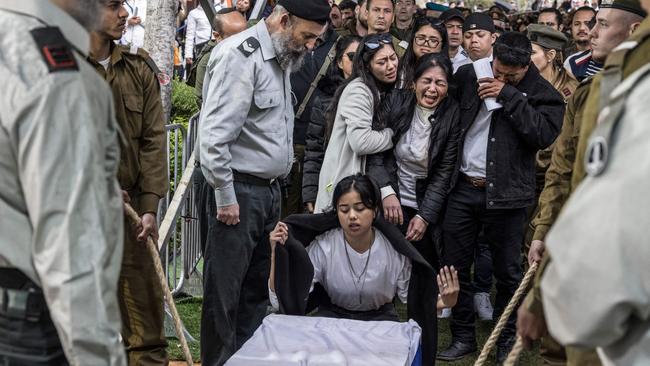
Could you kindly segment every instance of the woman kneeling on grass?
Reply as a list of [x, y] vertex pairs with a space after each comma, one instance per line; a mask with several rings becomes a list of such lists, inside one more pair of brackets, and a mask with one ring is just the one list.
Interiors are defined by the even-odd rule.
[[272, 305], [284, 314], [303, 315], [317, 308], [314, 316], [319, 316], [363, 320], [384, 320], [399, 321], [393, 302], [396, 295], [402, 302], [407, 304], [407, 315], [421, 326], [423, 359], [432, 363], [436, 354], [437, 332], [436, 310], [455, 306], [459, 290], [456, 270], [445, 267], [441, 270], [436, 283], [434, 270], [398, 229], [381, 217], [381, 198], [378, 187], [366, 176], [358, 174], [344, 178], [338, 183], [333, 193], [332, 210], [326, 213], [314, 215], [293, 215], [278, 223], [269, 236], [272, 250], [269, 290]]

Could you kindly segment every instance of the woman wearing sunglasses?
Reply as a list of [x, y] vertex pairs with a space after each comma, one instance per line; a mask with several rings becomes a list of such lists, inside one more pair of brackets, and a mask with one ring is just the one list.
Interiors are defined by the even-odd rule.
[[426, 17], [421, 17], [416, 19], [409, 45], [401, 62], [397, 87], [401, 89], [408, 88], [413, 80], [413, 73], [417, 60], [426, 54], [435, 53], [439, 53], [448, 54], [448, 41], [447, 32], [444, 23], [437, 19]]
[[318, 84], [312, 106], [309, 125], [307, 131], [303, 171], [302, 196], [306, 212], [313, 213], [318, 190], [319, 175], [325, 153], [326, 116], [337, 88], [346, 80], [351, 77], [354, 57], [360, 41], [360, 37], [351, 35], [339, 39], [336, 48], [335, 56], [330, 65], [327, 72]]
[[396, 146], [393, 150], [368, 156], [367, 169], [368, 173], [378, 184], [381, 188], [383, 202], [384, 216], [389, 222], [399, 225], [407, 237], [434, 269], [439, 267], [433, 228], [439, 220], [449, 189], [451, 177], [456, 165], [459, 133], [459, 108], [457, 102], [447, 95], [449, 82], [453, 71], [452, 65], [446, 54], [435, 53], [424, 55], [418, 60], [414, 69], [413, 80], [408, 89], [392, 91], [383, 101], [380, 115], [395, 121], [394, 125]]
[[387, 127], [386, 121], [376, 117], [381, 96], [392, 89], [397, 78], [398, 58], [393, 47], [390, 33], [369, 35], [363, 38], [354, 57], [352, 73], [350, 79], [340, 86], [334, 97], [331, 114], [327, 120], [328, 124], [326, 135], [327, 147], [319, 177], [318, 191], [315, 206], [315, 213], [322, 212], [331, 205], [333, 189], [342, 178], [359, 172], [365, 173], [365, 156], [390, 149], [393, 145], [392, 141], [393, 131]]

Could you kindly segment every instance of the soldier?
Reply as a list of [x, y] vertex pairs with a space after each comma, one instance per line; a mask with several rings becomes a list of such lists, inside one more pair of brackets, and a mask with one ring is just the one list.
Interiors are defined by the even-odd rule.
[[649, 199], [645, 182], [649, 178], [650, 158], [646, 144], [650, 135], [646, 109], [650, 101], [650, 60], [645, 52], [645, 66], [630, 75], [611, 92], [609, 102], [600, 115], [599, 124], [588, 144], [593, 150], [608, 151], [607, 156], [594, 157], [593, 161], [586, 162], [588, 174], [567, 204], [548, 236], [548, 250], [553, 259], [543, 276], [542, 284], [544, 309], [548, 319], [550, 332], [563, 343], [572, 346], [598, 348], [598, 353], [604, 365], [647, 365], [650, 361], [649, 299], [647, 278], [650, 254], [647, 242], [647, 226]]
[[222, 365], [253, 333], [265, 316], [268, 303], [268, 276], [270, 268], [270, 249], [268, 235], [278, 221], [280, 212], [280, 190], [277, 179], [287, 176], [293, 162], [293, 132], [294, 114], [289, 74], [299, 67], [302, 59], [314, 46], [317, 39], [324, 31], [330, 7], [326, 0], [280, 0], [270, 16], [253, 27], [220, 43], [211, 54], [205, 79], [204, 103], [200, 118], [198, 139], [201, 168], [211, 188], [205, 190], [212, 196], [207, 199], [210, 212], [208, 235], [204, 259], [204, 297], [201, 323], [202, 363], [210, 365]]
[[408, 41], [413, 30], [414, 22], [414, 18], [417, 8], [414, 0], [395, 0], [395, 19], [390, 29], [390, 33], [396, 38], [401, 41]]
[[354, 9], [354, 17], [353, 17], [347, 21], [342, 29], [336, 29], [340, 36], [354, 35], [361, 37], [367, 35], [368, 31], [368, 25], [367, 21], [368, 15], [368, 10], [366, 6], [366, 0], [358, 0], [357, 4]]
[[119, 160], [118, 127], [115, 122], [112, 97], [106, 84], [85, 60], [89, 44], [88, 30], [95, 28], [101, 0], [3, 0], [0, 6], [0, 28], [7, 30], [0, 35], [0, 68], [3, 72], [5, 89], [0, 100], [0, 274], [0, 365], [125, 365], [126, 359], [119, 337], [120, 317], [117, 299], [117, 286], [122, 255], [122, 195], [115, 177]]
[[[366, 3], [368, 14], [367, 18], [368, 30], [367, 34], [388, 33], [394, 18], [394, 5], [392, 0], [367, 0]], [[391, 36], [393, 47], [399, 58], [403, 57], [408, 46], [408, 42], [399, 39], [392, 35]]]
[[120, 146], [122, 152], [117, 176], [121, 188], [142, 220], [142, 227], [134, 228], [125, 216], [124, 252], [119, 284], [119, 300], [122, 317], [122, 334], [130, 365], [164, 365], [168, 363], [166, 350], [167, 344], [164, 334], [164, 318], [163, 295], [154, 267], [154, 263], [144, 243], [149, 236], [158, 241], [157, 215], [159, 199], [164, 196], [168, 189], [165, 132], [159, 82], [157, 76], [160, 72], [144, 50], [115, 45], [114, 41], [120, 39], [128, 13], [120, 0], [110, 0], [102, 10], [100, 26], [91, 33], [91, 46], [89, 61], [103, 78], [107, 80], [112, 90], [117, 120], [123, 135]]
[[203, 81], [212, 49], [220, 42], [229, 37], [245, 30], [247, 26], [244, 16], [233, 8], [223, 8], [216, 13], [213, 24], [214, 24], [213, 39], [202, 49], [201, 54], [197, 57], [195, 77], [195, 95], [197, 99], [197, 105], [200, 107], [202, 103], [202, 97]]
[[[542, 294], [540, 288], [540, 283], [545, 267], [550, 260], [544, 252], [544, 240], [548, 231], [557, 218], [562, 207], [571, 193], [585, 177], [584, 156], [587, 140], [594, 128], [602, 94], [600, 88], [601, 79], [605, 77], [599, 74], [582, 83], [569, 102], [562, 130], [557, 140], [550, 166], [547, 172], [545, 186], [539, 200], [540, 210], [532, 224], [535, 230], [529, 254], [529, 262], [541, 262], [533, 288], [520, 308], [518, 316], [518, 331], [527, 343], [546, 334], [546, 327], [542, 310]], [[639, 24], [646, 14], [637, 0], [617, 0], [603, 3], [598, 15], [599, 19], [592, 32], [595, 55], [609, 55], [606, 63], [612, 75], [625, 77], [648, 62], [650, 51], [650, 24], [647, 19]], [[586, 352], [572, 348], [567, 348], [566, 358], [569, 365], [600, 365], [596, 352]], [[624, 37], [632, 32], [632, 36], [627, 41]], [[618, 81], [612, 81], [607, 85], [617, 85]], [[564, 357], [561, 351], [556, 357]], [[611, 90], [603, 93], [607, 97]]]

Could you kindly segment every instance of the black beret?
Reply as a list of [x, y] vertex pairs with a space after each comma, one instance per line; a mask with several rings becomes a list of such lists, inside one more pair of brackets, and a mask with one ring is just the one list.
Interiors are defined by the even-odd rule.
[[306, 20], [313, 21], [323, 24], [329, 20], [329, 14], [331, 9], [328, 0], [279, 0], [278, 4], [285, 8], [290, 13], [295, 16]]
[[642, 8], [638, 0], [602, 0], [600, 8], [610, 8], [622, 10], [627, 11], [645, 18], [647, 16], [647, 12]]
[[495, 34], [496, 31], [493, 20], [488, 14], [484, 13], [471, 13], [465, 20], [463, 26], [463, 32], [474, 30], [485, 30]]
[[462, 22], [464, 22], [464, 18], [463, 13], [459, 10], [455, 8], [451, 8], [442, 13], [439, 18], [441, 21], [446, 22], [452, 19], [458, 19]]

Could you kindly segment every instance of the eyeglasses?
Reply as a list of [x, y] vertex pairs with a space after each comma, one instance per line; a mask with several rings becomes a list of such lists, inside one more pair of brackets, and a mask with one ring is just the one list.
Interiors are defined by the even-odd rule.
[[416, 36], [414, 39], [415, 44], [419, 46], [424, 46], [425, 44], [430, 47], [435, 48], [440, 44], [440, 40], [436, 38], [428, 38], [425, 36]]
[[349, 52], [345, 54], [349, 59], [351, 62], [354, 59], [356, 52]]
[[388, 33], [381, 33], [383, 34], [373, 35], [369, 37], [368, 38], [364, 44], [364, 46], [370, 50], [374, 50], [378, 48], [383, 44], [392, 44], [392, 38], [390, 34]]

